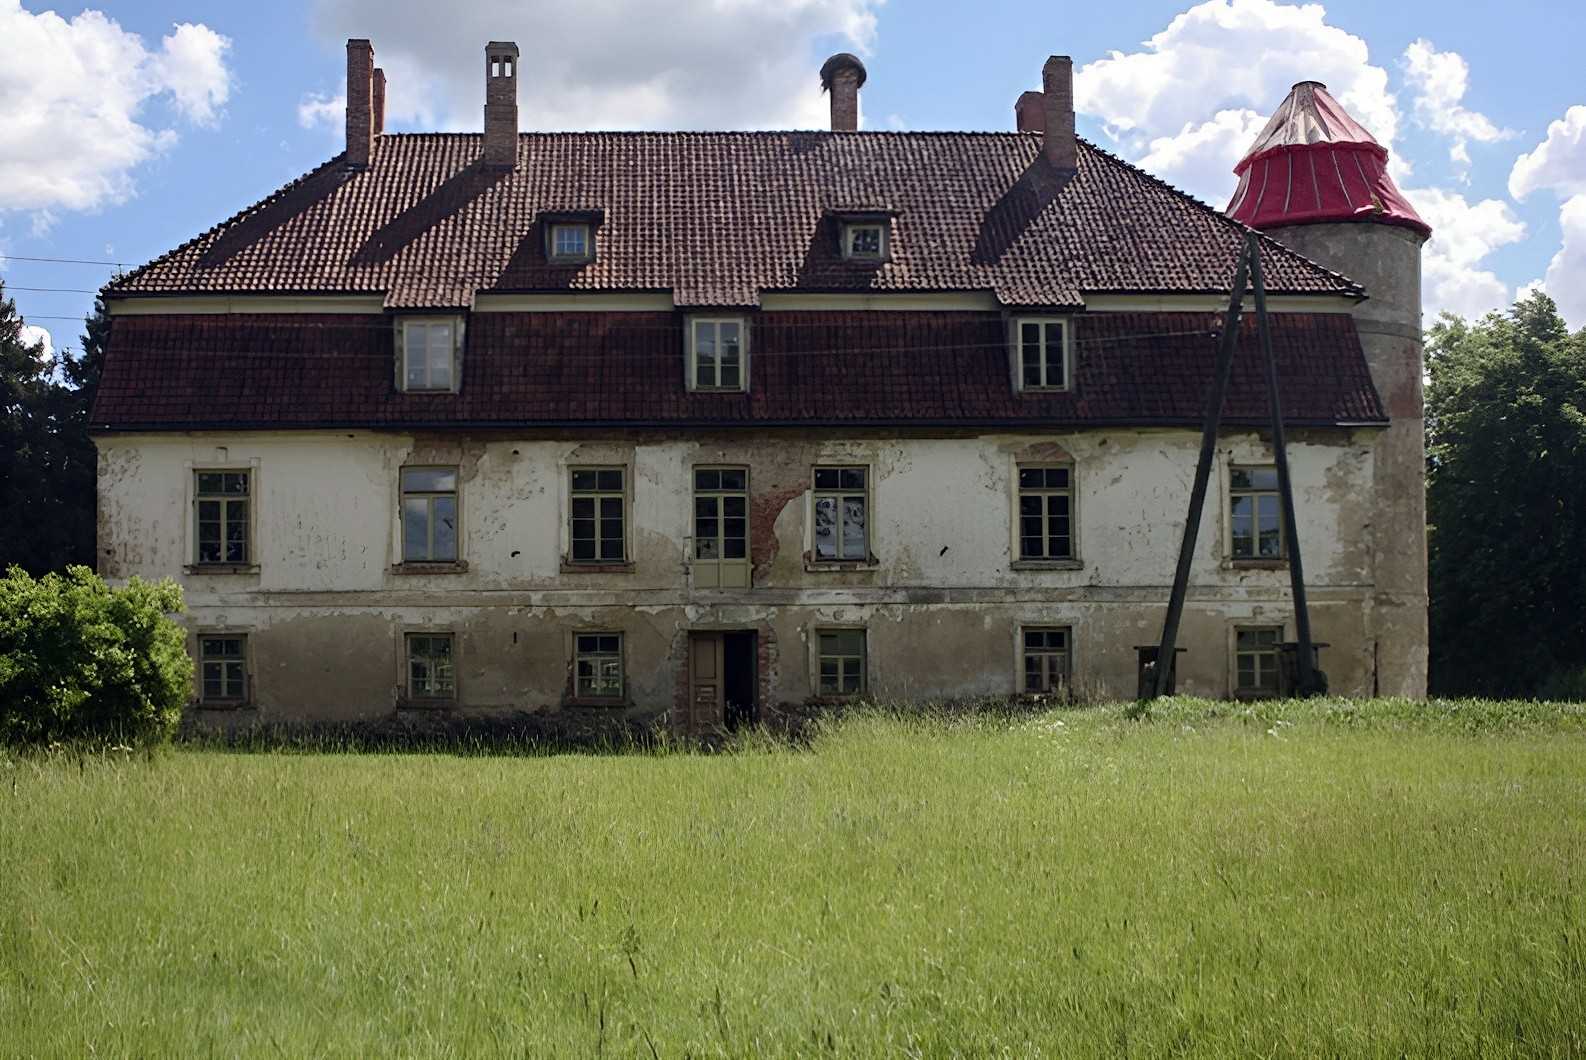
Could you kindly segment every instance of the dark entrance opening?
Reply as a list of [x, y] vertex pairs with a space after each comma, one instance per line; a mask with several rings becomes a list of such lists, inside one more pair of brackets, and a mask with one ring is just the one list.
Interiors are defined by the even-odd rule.
[[753, 630], [725, 632], [724, 639], [723, 682], [725, 697], [725, 725], [731, 731], [754, 724], [756, 719], [757, 679], [757, 633]]

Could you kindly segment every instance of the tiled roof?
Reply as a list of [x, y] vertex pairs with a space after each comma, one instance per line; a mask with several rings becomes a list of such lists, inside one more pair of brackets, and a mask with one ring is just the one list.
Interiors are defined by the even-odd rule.
[[[465, 307], [478, 291], [671, 291], [676, 305], [757, 305], [761, 291], [992, 291], [1007, 305], [1079, 306], [1087, 292], [1219, 292], [1229, 286], [1236, 248], [1245, 230], [1216, 211], [1092, 145], [1080, 142], [1078, 174], [1062, 178], [1043, 159], [1038, 135], [1023, 133], [528, 133], [519, 138], [519, 165], [512, 171], [482, 169], [477, 133], [378, 136], [368, 169], [348, 170], [339, 157], [112, 286], [111, 294], [362, 292], [383, 295], [391, 307]], [[891, 261], [869, 267], [840, 259], [831, 213], [857, 206], [895, 211]], [[595, 261], [581, 267], [547, 263], [538, 218], [558, 210], [602, 210]], [[1361, 294], [1359, 287], [1273, 241], [1264, 242], [1265, 280], [1274, 293]]]
[[[699, 428], [799, 424], [1055, 427], [1114, 424], [1198, 426], [1215, 355], [1217, 315], [1209, 313], [1093, 313], [1076, 317], [1073, 390], [1065, 393], [1018, 395], [1011, 386], [1005, 324], [998, 313], [768, 312], [752, 316], [748, 394], [690, 393], [684, 383], [683, 327], [674, 312], [628, 313], [477, 313], [469, 321], [459, 394], [407, 394], [396, 391], [393, 329], [377, 315], [118, 315], [93, 417], [95, 429], [374, 428], [484, 428], [689, 426]], [[1386, 422], [1351, 318], [1344, 314], [1281, 313], [1272, 316], [1286, 420], [1295, 426]], [[1224, 418], [1235, 425], [1268, 423], [1265, 379], [1251, 320], [1245, 317]]]

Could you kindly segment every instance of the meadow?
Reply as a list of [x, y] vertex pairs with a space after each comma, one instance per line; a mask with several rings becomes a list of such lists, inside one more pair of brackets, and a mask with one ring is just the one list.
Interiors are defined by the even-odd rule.
[[674, 747], [555, 754], [476, 747], [421, 754], [187, 747], [0, 755], [0, 1053], [11, 1055], [841, 1056], [1338, 1055], [1586, 1056], [1586, 707], [1511, 703], [1218, 703], [1169, 700], [1137, 719], [1119, 705], [1015, 715], [869, 711], [830, 722], [796, 746], [756, 736], [712, 754]]

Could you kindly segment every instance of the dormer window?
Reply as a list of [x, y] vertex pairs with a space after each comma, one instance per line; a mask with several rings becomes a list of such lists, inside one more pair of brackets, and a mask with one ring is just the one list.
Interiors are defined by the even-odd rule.
[[417, 317], [401, 320], [399, 328], [401, 354], [399, 388], [408, 392], [451, 392], [458, 388], [458, 352], [461, 344], [462, 320], [452, 317]]
[[740, 317], [692, 317], [688, 323], [688, 385], [691, 390], [742, 391], [748, 388], [747, 354], [748, 330], [746, 319]]
[[888, 257], [888, 225], [878, 221], [849, 222], [843, 226], [843, 256], [851, 260], [870, 261], [882, 261]]
[[1011, 351], [1016, 389], [1023, 391], [1057, 391], [1069, 389], [1071, 380], [1070, 331], [1069, 320], [1061, 317], [1022, 317], [1013, 319]]
[[555, 223], [550, 228], [550, 259], [556, 263], [585, 263], [592, 260], [592, 234], [589, 225], [584, 223]]

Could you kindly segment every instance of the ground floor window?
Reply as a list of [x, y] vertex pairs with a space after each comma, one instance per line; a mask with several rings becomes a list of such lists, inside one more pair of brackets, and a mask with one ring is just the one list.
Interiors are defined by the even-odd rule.
[[240, 634], [206, 635], [199, 636], [200, 702], [206, 705], [234, 705], [247, 701], [246, 637]]
[[407, 694], [411, 700], [448, 700], [456, 697], [455, 655], [455, 637], [449, 633], [408, 634], [406, 638], [407, 662]]
[[1236, 631], [1235, 666], [1236, 679], [1235, 694], [1244, 697], [1273, 697], [1279, 695], [1279, 647], [1282, 637], [1282, 627], [1240, 627]]
[[1055, 692], [1067, 686], [1070, 673], [1070, 653], [1071, 633], [1067, 627], [1025, 627], [1021, 632], [1023, 669], [1022, 674], [1022, 692], [1040, 694]]
[[835, 696], [854, 696], [863, 694], [867, 691], [866, 631], [859, 629], [839, 629], [818, 631], [818, 690], [820, 695]]
[[605, 699], [620, 699], [624, 694], [624, 676], [622, 654], [622, 635], [618, 633], [583, 633], [575, 635], [575, 693], [578, 698]]

